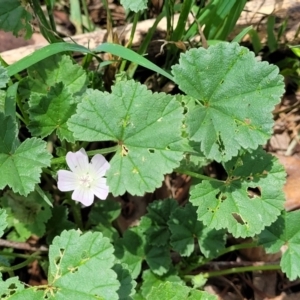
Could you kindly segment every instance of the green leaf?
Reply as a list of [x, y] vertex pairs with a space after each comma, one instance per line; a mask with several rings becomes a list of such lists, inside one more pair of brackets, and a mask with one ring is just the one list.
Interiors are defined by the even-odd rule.
[[47, 233], [46, 240], [49, 245], [52, 241], [56, 236], [60, 235], [63, 230], [67, 230], [74, 229], [76, 227], [74, 223], [68, 220], [68, 211], [67, 207], [63, 206], [54, 206], [52, 209], [52, 216], [48, 221], [46, 225], [47, 231]]
[[24, 287], [19, 280], [18, 277], [14, 277], [10, 278], [5, 281], [2, 281], [0, 278], [0, 293], [1, 299], [8, 299], [3, 297], [7, 297], [7, 295], [11, 295], [15, 293], [17, 293], [25, 289], [24, 288]]
[[127, 265], [131, 275], [133, 279], [137, 278], [141, 271], [141, 266], [143, 261], [145, 257], [144, 249], [145, 245], [145, 239], [141, 231], [140, 227], [136, 227], [125, 230], [123, 237], [116, 241], [115, 246], [115, 255], [118, 260], [122, 263]]
[[0, 29], [3, 29], [5, 31], [11, 31], [17, 38], [21, 34], [25, 36], [25, 39], [29, 39], [31, 36], [33, 31], [30, 23], [32, 16], [21, 4], [20, 0], [1, 0], [0, 23]]
[[24, 285], [22, 284], [21, 283], [17, 277], [13, 277], [11, 278], [10, 278], [5, 281], [0, 280], [0, 298], [2, 299], [17, 300], [23, 300], [21, 299], [28, 300], [26, 299], [34, 300], [38, 300], [43, 299], [43, 292], [42, 290], [38, 291], [33, 289], [25, 289]]
[[142, 278], [143, 278], [141, 290], [142, 296], [146, 298], [147, 296], [150, 292], [153, 287], [157, 287], [161, 284], [165, 282], [170, 282], [179, 283], [183, 285], [184, 283], [180, 278], [174, 271], [170, 272], [169, 272], [163, 276], [158, 276], [149, 270], [144, 270]]
[[28, 127], [33, 136], [38, 136], [45, 137], [49, 135], [55, 130], [60, 140], [66, 140], [69, 142], [75, 142], [75, 140], [72, 133], [67, 126], [67, 122], [70, 117], [75, 113], [77, 104], [68, 89], [60, 82], [51, 87], [49, 93], [45, 96], [40, 97], [39, 95], [33, 94], [30, 98], [29, 104], [30, 108], [29, 109], [30, 123]]
[[194, 98], [198, 105], [187, 113], [186, 122], [190, 139], [201, 143], [200, 148], [207, 158], [219, 161], [227, 161], [238, 154], [239, 149], [255, 149], [260, 145], [264, 145], [272, 133], [273, 119], [272, 110], [276, 104], [280, 102], [280, 98], [284, 91], [283, 77], [278, 74], [278, 68], [265, 62], [260, 62], [255, 59], [254, 54], [244, 47], [240, 46], [236, 43], [227, 43], [223, 42], [208, 48], [193, 49], [181, 55], [179, 65], [175, 65], [172, 70], [176, 82], [182, 91]]
[[1, 139], [0, 148], [0, 156], [1, 158], [1, 153], [5, 153], [8, 154], [15, 151], [19, 143], [18, 139], [17, 138], [17, 125], [14, 119], [10, 116], [6, 116], [2, 113], [0, 113], [0, 141]]
[[8, 83], [9, 79], [9, 77], [6, 69], [4, 68], [0, 65], [0, 89], [3, 88], [5, 88], [7, 83]]
[[91, 300], [97, 297], [107, 299], [118, 299], [117, 291], [120, 285], [117, 279], [117, 275], [112, 269], [115, 258], [113, 254], [114, 249], [107, 238], [103, 237], [101, 233], [93, 232], [88, 232], [82, 235], [77, 231], [72, 230], [68, 231], [63, 231], [61, 235], [55, 238], [49, 250], [49, 262], [50, 260], [48, 280], [52, 288], [52, 292], [57, 300], [64, 299], [72, 299], [76, 300], [83, 299]]
[[6, 210], [1, 208], [0, 211], [0, 237], [2, 237], [7, 226], [7, 215]]
[[116, 264], [113, 268], [113, 270], [117, 273], [117, 277], [121, 285], [118, 291], [119, 300], [131, 300], [133, 295], [135, 294], [136, 281], [133, 280], [128, 269], [126, 265]]
[[119, 203], [109, 198], [105, 201], [99, 201], [94, 204], [91, 209], [89, 216], [89, 220], [92, 225], [94, 225], [93, 230], [101, 232], [103, 236], [107, 237], [112, 240], [119, 237], [118, 231], [112, 226], [112, 222], [119, 216], [121, 212], [121, 208]]
[[[87, 53], [92, 55], [96, 55], [92, 51], [85, 47], [78, 44], [74, 44], [63, 42], [48, 45], [42, 48], [38, 49], [33, 53], [19, 60], [13, 64], [7, 67], [8, 76], [12, 76], [19, 72], [24, 70], [29, 67], [42, 60], [49, 57], [62, 52], [72, 51], [76, 52]], [[102, 43], [93, 50], [95, 52], [107, 52], [117, 56], [121, 57], [126, 60], [131, 61], [135, 63], [160, 74], [173, 81], [173, 78], [170, 74], [159, 67], [155, 64], [150, 61], [143, 56], [130, 49], [129, 49], [124, 46], [112, 43]]]
[[35, 235], [41, 238], [45, 233], [46, 225], [45, 227], [46, 222], [50, 219], [51, 215], [51, 211], [49, 206], [37, 192], [32, 192], [26, 197], [15, 194], [11, 191], [7, 191], [1, 201], [2, 207], [5, 208], [10, 209], [14, 218], [24, 225], [24, 226], [30, 233]]
[[206, 292], [195, 290], [187, 286], [185, 286], [179, 283], [173, 282], [166, 282], [152, 288], [151, 292], [147, 295], [146, 299], [165, 299], [180, 300], [184, 299], [191, 300], [214, 300], [218, 299], [215, 296], [211, 295]]
[[5, 113], [5, 104], [6, 96], [6, 92], [2, 90], [0, 90], [0, 113], [6, 114]]
[[141, 11], [147, 8], [147, 0], [120, 0], [121, 4], [124, 8], [126, 10], [130, 10], [135, 12], [136, 14], [139, 11]]
[[284, 168], [278, 163], [277, 159], [259, 148], [251, 153], [247, 152], [223, 165], [228, 175], [226, 181], [210, 181], [204, 180], [191, 191], [191, 196], [190, 200], [193, 205], [197, 207], [198, 219], [202, 221], [207, 227], [218, 229], [225, 228], [236, 237], [241, 237], [252, 236], [261, 232], [264, 227], [269, 225], [276, 220], [282, 209], [285, 199], [283, 191], [283, 186], [285, 182], [285, 176]]
[[171, 244], [174, 250], [178, 252], [183, 256], [190, 256], [194, 250], [195, 244], [195, 238], [198, 239], [199, 246], [203, 254], [207, 257], [216, 257], [225, 247], [225, 232], [222, 230], [218, 231], [214, 229], [204, 227], [202, 222], [197, 220], [196, 208], [189, 203], [182, 207], [178, 207], [172, 214], [168, 223], [172, 234], [171, 239]]
[[[28, 95], [37, 94], [41, 97], [47, 95], [49, 91], [50, 87], [54, 87], [58, 83], [62, 82], [64, 85], [72, 95], [76, 95], [80, 94], [85, 90], [86, 86], [87, 77], [85, 72], [78, 64], [74, 64], [69, 56], [63, 55], [55, 55], [43, 60], [29, 68], [28, 69], [28, 77], [20, 83], [20, 91], [27, 99], [30, 96]], [[32, 103], [36, 103], [36, 98]]]
[[105, 141], [110, 140], [118, 143], [118, 150], [110, 162], [111, 166], [106, 174], [108, 184], [113, 195], [122, 195], [126, 191], [134, 195], [142, 195], [146, 192], [151, 192], [156, 188], [160, 186], [163, 179], [163, 175], [171, 171], [178, 166], [183, 154], [177, 144], [181, 143], [182, 108], [178, 102], [172, 97], [163, 93], [151, 93], [145, 86], [131, 80], [116, 83], [112, 88], [112, 94], [89, 90], [86, 94], [77, 108], [77, 112], [68, 122], [68, 126], [74, 133], [75, 138], [86, 141]]
[[282, 271], [286, 273], [287, 277], [291, 280], [295, 280], [295, 279], [300, 277], [300, 266], [298, 262], [300, 261], [300, 227], [299, 223], [300, 217], [300, 211], [296, 211], [288, 212], [283, 211], [280, 217], [270, 226], [266, 228], [259, 236], [259, 244], [265, 247], [267, 253], [275, 253], [279, 251], [281, 247], [284, 247], [285, 252], [283, 253], [280, 264]]
[[151, 221], [147, 218], [143, 218], [139, 226], [131, 228], [125, 231], [123, 237], [116, 241], [115, 246], [115, 254], [121, 263], [127, 264], [133, 279], [137, 278], [141, 271], [141, 266], [143, 261], [146, 260], [150, 268], [155, 274], [160, 275], [166, 274], [169, 271], [171, 263], [170, 254], [168, 248], [164, 247], [160, 247], [149, 245], [146, 241], [146, 231], [151, 225]]
[[43, 167], [48, 167], [50, 164], [51, 155], [46, 148], [46, 143], [39, 139], [34, 138], [25, 140], [22, 144], [17, 147], [18, 143], [16, 136], [16, 125], [10, 116], [4, 117], [0, 112], [0, 137], [4, 142], [0, 146], [0, 173], [6, 176], [0, 176], [0, 189], [3, 189], [7, 185], [12, 188], [14, 192], [27, 196], [34, 188], [35, 184], [39, 182], [41, 172]]
[[178, 203], [173, 199], [166, 199], [162, 201], [156, 201], [148, 205], [147, 210], [149, 211], [145, 218], [150, 218], [151, 224], [146, 231], [146, 235], [148, 243], [152, 245], [161, 246], [165, 246], [169, 243], [171, 234], [169, 229], [168, 222], [173, 211], [178, 207]]
[[6, 91], [5, 104], [5, 115], [10, 115], [13, 119], [14, 121], [16, 118], [16, 100], [18, 96], [18, 91], [17, 93], [19, 82], [16, 82], [8, 87]]

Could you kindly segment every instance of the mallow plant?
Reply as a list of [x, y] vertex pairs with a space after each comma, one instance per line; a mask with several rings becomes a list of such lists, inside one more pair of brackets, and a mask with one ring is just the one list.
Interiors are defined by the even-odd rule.
[[[99, 85], [91, 84], [91, 76], [101, 76], [101, 72], [88, 71], [73, 61], [70, 51], [79, 51], [95, 56], [100, 52], [106, 51], [129, 60], [138, 56], [134, 52], [119, 45], [103, 44], [92, 51], [79, 45], [57, 43], [36, 51], [33, 55], [8, 66], [0, 66], [1, 105], [0, 110], [0, 187], [1, 191], [0, 228], [1, 240], [23, 242], [34, 236], [48, 246], [31, 254], [20, 254], [7, 248], [1, 251], [0, 296], [5, 299], [217, 299], [201, 289], [207, 279], [214, 276], [257, 270], [282, 270], [292, 281], [300, 275], [299, 251], [300, 230], [299, 211], [285, 212], [283, 187], [286, 175], [276, 158], [262, 149], [272, 134], [274, 106], [279, 103], [284, 92], [284, 82], [276, 66], [257, 60], [252, 52], [236, 43], [220, 42], [207, 48], [193, 48], [180, 55], [179, 62], [173, 65], [170, 74], [141, 57], [136, 62], [170, 79], [179, 87], [179, 94], [153, 93], [144, 85], [125, 76], [118, 77], [108, 93]], [[142, 196], [160, 187], [165, 175], [174, 172], [186, 174], [194, 178], [186, 205], [180, 205], [173, 199], [160, 199], [148, 205], [147, 212], [136, 225], [121, 233], [115, 225], [121, 211], [120, 205], [112, 198], [128, 194]], [[267, 253], [277, 253], [281, 248], [285, 250], [278, 263], [212, 271], [203, 268], [209, 262], [230, 251], [259, 246], [264, 247]], [[21, 281], [15, 271], [28, 265], [33, 261], [38, 261], [47, 279], [47, 285], [31, 286]], [[203, 167], [213, 161], [223, 166], [225, 175], [221, 180], [203, 174]], [[228, 236], [236, 238], [251, 238], [251, 242], [227, 246], [226, 241]]]

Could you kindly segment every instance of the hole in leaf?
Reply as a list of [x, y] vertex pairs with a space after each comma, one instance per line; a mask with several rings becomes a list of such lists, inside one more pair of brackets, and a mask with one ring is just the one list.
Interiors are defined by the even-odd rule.
[[216, 198], [219, 200], [223, 201], [227, 199], [227, 196], [221, 192], [217, 193], [219, 194], [216, 194]]
[[156, 151], [153, 149], [148, 149], [149, 153], [154, 153]]
[[260, 187], [256, 187], [254, 188], [248, 187], [247, 192], [248, 195], [250, 199], [256, 198], [257, 197], [261, 197], [261, 191]]
[[247, 179], [247, 181], [252, 181], [253, 180], [253, 176], [248, 176]]
[[71, 268], [67, 269], [71, 272], [69, 273], [76, 273], [78, 271], [78, 267], [73, 267], [75, 268]]
[[124, 145], [122, 145], [121, 155], [123, 156], [127, 156], [128, 154], [128, 148]]
[[244, 225], [245, 225], [245, 223], [242, 219], [240, 215], [241, 214], [236, 213], [232, 213], [232, 215], [239, 224]]
[[56, 257], [55, 260], [55, 264], [58, 265], [60, 264], [61, 257]]

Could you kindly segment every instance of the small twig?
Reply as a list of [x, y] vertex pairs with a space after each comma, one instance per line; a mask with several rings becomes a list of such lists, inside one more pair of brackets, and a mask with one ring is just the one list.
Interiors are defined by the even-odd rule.
[[229, 268], [243, 266], [259, 266], [272, 265], [276, 264], [277, 266], [277, 263], [269, 263], [263, 262], [257, 261], [259, 262], [242, 261], [238, 262], [222, 261], [213, 261], [206, 263], [205, 266], [208, 266], [214, 269], [220, 269], [220, 267], [225, 268]]
[[29, 243], [23, 242], [7, 241], [9, 240], [0, 239], [0, 247], [12, 248], [17, 249], [29, 251], [36, 252], [36, 251], [47, 252], [48, 250], [48, 248], [47, 247], [42, 245], [38, 247], [30, 245]]

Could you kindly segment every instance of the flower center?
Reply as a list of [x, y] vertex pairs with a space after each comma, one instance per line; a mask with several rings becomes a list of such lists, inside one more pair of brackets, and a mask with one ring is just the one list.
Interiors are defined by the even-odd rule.
[[79, 178], [80, 185], [84, 186], [86, 188], [90, 188], [93, 180], [92, 176], [88, 173], [84, 174]]

